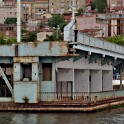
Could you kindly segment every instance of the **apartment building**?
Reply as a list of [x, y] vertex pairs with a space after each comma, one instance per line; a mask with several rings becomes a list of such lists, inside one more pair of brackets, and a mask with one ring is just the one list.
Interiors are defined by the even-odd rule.
[[108, 6], [110, 9], [110, 11], [120, 12], [120, 13], [124, 12], [124, 0], [107, 0]]
[[76, 18], [77, 22], [77, 29], [82, 32], [89, 34], [96, 37], [108, 37], [108, 23], [106, 19], [107, 18], [104, 18], [102, 14], [101, 16], [95, 15], [85, 15], [81, 16], [77, 16]]
[[41, 19], [41, 15], [48, 12], [48, 6], [49, 0], [29, 0], [31, 1], [27, 0], [22, 0], [21, 3], [23, 8], [24, 14], [24, 21], [26, 21], [26, 23], [29, 19], [34, 20]]
[[[62, 14], [71, 10], [70, 7], [72, 4], [72, 0], [49, 0], [49, 12], [52, 14]], [[85, 7], [85, 0], [75, 0], [74, 3], [74, 5], [76, 8], [77, 9]]]
[[9, 18], [13, 17], [16, 17], [17, 11], [17, 7], [15, 6], [9, 6], [3, 5], [5, 6], [0, 6], [0, 23], [3, 24], [4, 24], [5, 19], [11, 17]]

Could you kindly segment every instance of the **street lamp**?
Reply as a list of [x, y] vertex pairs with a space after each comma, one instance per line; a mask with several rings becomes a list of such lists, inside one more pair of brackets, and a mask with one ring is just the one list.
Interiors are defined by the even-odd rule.
[[17, 42], [20, 43], [21, 39], [21, 4], [20, 0], [17, 0]]
[[59, 32], [60, 28], [58, 24], [56, 29], [55, 27], [52, 28], [56, 30], [56, 38], [58, 41], [59, 37]]

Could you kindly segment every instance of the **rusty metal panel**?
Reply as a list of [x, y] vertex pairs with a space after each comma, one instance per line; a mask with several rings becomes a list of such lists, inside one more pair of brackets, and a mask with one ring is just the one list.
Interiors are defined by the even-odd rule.
[[15, 56], [15, 45], [10, 46], [8, 45], [0, 45], [0, 56], [7, 56], [8, 57]]
[[68, 42], [38, 42], [34, 43], [23, 43], [19, 44], [18, 49], [18, 56], [67, 56], [68, 54]]
[[39, 61], [38, 57], [14, 57], [14, 62], [25, 63], [29, 63], [38, 62]]
[[17, 103], [25, 103], [26, 102], [25, 99], [26, 97], [28, 99], [28, 103], [37, 103], [38, 102], [37, 87], [37, 82], [33, 82], [27, 81], [29, 82], [18, 82], [14, 83], [14, 102]]

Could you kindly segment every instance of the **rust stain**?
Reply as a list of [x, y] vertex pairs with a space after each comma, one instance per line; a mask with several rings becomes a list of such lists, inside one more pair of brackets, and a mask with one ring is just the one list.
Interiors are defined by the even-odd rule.
[[38, 46], [38, 43], [37, 42], [33, 42], [33, 44], [32, 44], [34, 48]]
[[15, 62], [34, 62], [34, 61], [33, 57], [16, 57], [15, 60]]
[[51, 42], [49, 42], [49, 49], [51, 52], [53, 45], [53, 43]]

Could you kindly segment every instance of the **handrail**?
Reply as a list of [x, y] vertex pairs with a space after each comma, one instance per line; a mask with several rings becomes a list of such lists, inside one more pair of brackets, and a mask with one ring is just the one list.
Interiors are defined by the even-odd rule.
[[107, 41], [92, 37], [82, 33], [78, 33], [78, 41], [77, 39], [78, 43], [84, 44], [82, 45], [87, 45], [87, 46], [96, 48], [106, 50], [117, 53], [122, 54], [124, 54], [124, 47], [123, 46], [108, 42]]

